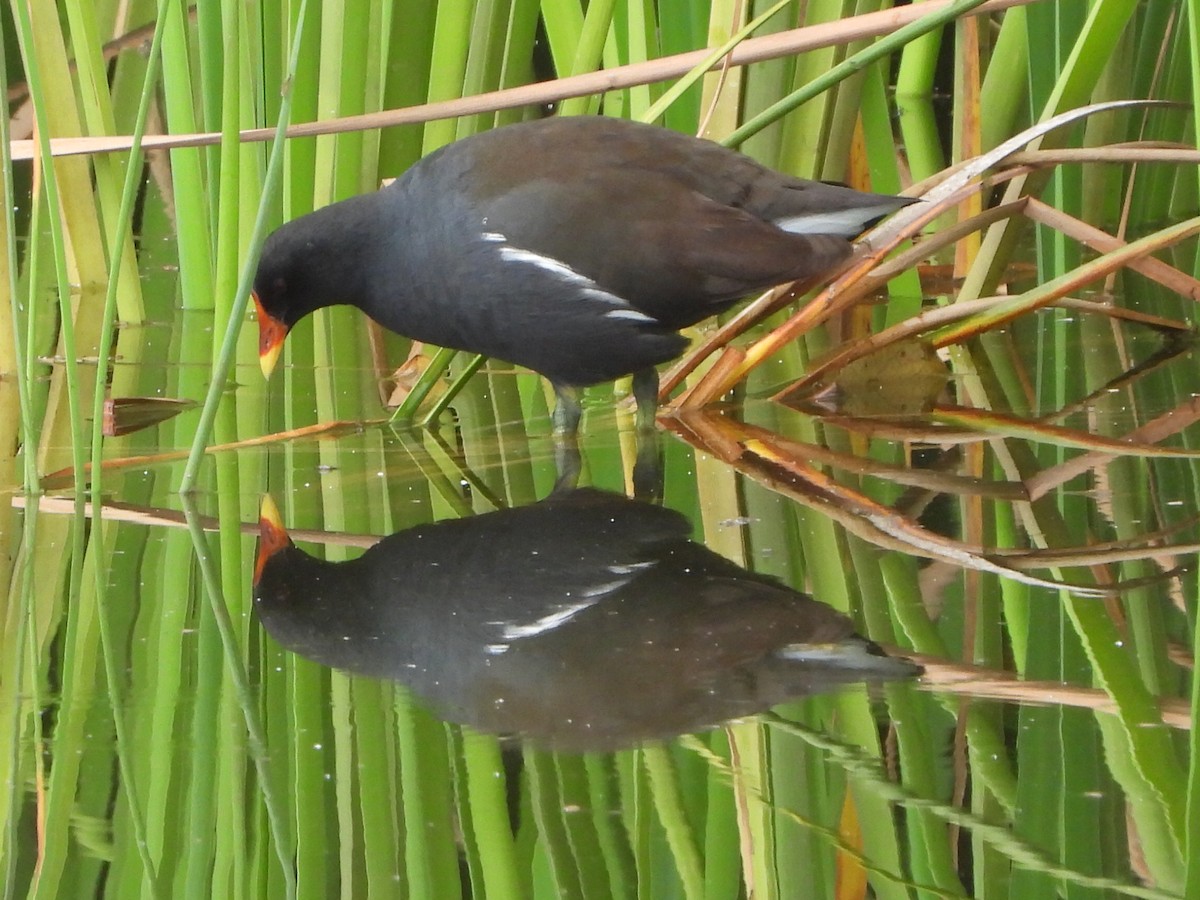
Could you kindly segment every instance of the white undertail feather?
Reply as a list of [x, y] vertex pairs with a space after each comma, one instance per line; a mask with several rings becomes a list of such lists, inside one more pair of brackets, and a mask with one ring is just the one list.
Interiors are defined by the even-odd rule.
[[878, 672], [895, 670], [899, 674], [909, 668], [908, 662], [871, 651], [869, 644], [851, 639], [842, 642], [829, 644], [794, 644], [785, 646], [776, 652], [779, 657], [797, 662], [806, 662], [843, 669], [870, 671]]
[[774, 220], [774, 224], [782, 230], [795, 234], [828, 235], [852, 238], [862, 233], [867, 223], [896, 211], [896, 205], [894, 200], [874, 206], [866, 206], [849, 209], [812, 213]]

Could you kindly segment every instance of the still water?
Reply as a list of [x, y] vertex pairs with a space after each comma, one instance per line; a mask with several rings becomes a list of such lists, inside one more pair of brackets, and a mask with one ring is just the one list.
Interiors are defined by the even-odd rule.
[[[437, 428], [398, 429], [370, 419], [372, 376], [348, 365], [337, 376], [299, 359], [269, 388], [245, 365], [195, 496], [175, 493], [197, 411], [111, 441], [99, 528], [90, 505], [77, 518], [70, 472], [49, 478], [45, 497], [9, 496], [21, 513], [6, 538], [11, 586], [5, 626], [5, 893], [57, 897], [918, 897], [1183, 896], [1189, 692], [1196, 589], [1196, 357], [1188, 343], [1141, 328], [1044, 313], [956, 358], [947, 389], [919, 405], [887, 391], [907, 378], [886, 369], [869, 374], [873, 403], [844, 383], [817, 409], [762, 399], [789, 378], [781, 368], [739, 408], [663, 420], [657, 442], [635, 432], [628, 410], [594, 395], [579, 446], [581, 474], [564, 485], [541, 381], [500, 368], [478, 377]], [[113, 375], [132, 394], [201, 398], [204, 368], [155, 369], [153, 353]]]

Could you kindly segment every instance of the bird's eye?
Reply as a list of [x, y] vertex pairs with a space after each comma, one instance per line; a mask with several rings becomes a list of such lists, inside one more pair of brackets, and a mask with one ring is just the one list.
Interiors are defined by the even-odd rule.
[[278, 295], [283, 294], [286, 290], [286, 280], [282, 277], [276, 277], [273, 282], [273, 289], [275, 294]]

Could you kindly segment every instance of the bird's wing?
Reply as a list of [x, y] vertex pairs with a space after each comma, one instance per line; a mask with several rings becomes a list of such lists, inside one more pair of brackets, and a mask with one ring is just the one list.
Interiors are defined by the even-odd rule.
[[616, 177], [594, 172], [571, 182], [546, 179], [528, 180], [489, 200], [484, 212], [488, 225], [511, 246], [557, 261], [670, 328], [692, 324], [756, 290], [828, 270], [850, 254], [850, 243], [840, 236], [789, 233], [744, 209], [728, 206], [659, 173], [635, 169]]

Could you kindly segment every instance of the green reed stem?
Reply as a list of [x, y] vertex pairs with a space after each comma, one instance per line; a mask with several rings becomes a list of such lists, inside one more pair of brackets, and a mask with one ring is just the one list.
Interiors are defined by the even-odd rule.
[[780, 0], [765, 12], [744, 26], [670, 87], [666, 92], [639, 117], [640, 121], [652, 123], [659, 119], [686, 91], [699, 81], [726, 55], [793, 1], [791, 0]]
[[[477, 95], [498, 88], [506, 57], [508, 23], [511, 11], [511, 0], [478, 0], [474, 5], [470, 34], [470, 45], [461, 79], [455, 86], [462, 96]], [[495, 113], [486, 113], [454, 122], [459, 138], [490, 127], [495, 121]]]
[[[1193, 671], [1190, 702], [1192, 727], [1189, 731], [1188, 744], [1188, 760], [1184, 854], [1185, 864], [1183, 896], [1200, 896], [1200, 731], [1195, 724], [1200, 718], [1200, 680]], [[1200, 102], [1200, 0], [1187, 0], [1187, 46], [1191, 48], [1189, 64], [1193, 111]], [[1200, 616], [1193, 609], [1193, 653], [1200, 645]]]
[[[428, 99], [432, 101], [461, 97], [470, 46], [471, 4], [443, 3], [438, 4], [433, 34], [428, 79]], [[423, 130], [422, 153], [427, 153], [454, 140], [457, 132], [457, 121], [452, 118], [427, 123]]]
[[289, 899], [295, 897], [297, 887], [294, 855], [287, 817], [272, 780], [267, 740], [257, 710], [259, 700], [252, 688], [241, 658], [241, 645], [229, 613], [220, 578], [214, 567], [207, 538], [190, 496], [183, 496], [182, 504], [202, 580], [221, 639], [224, 659], [245, 721], [249, 750], [255, 766], [276, 852]]
[[989, 65], [981, 84], [979, 106], [986, 111], [980, 124], [982, 150], [986, 152], [1014, 133], [1019, 126], [1022, 109], [1027, 101], [1027, 85], [1025, 79], [1014, 79], [1011, 74], [1015, 70], [1028, 71], [1029, 49], [1027, 26], [1027, 11], [1019, 6], [1006, 12], [995, 40], [992, 55], [993, 64]]
[[721, 143], [735, 148], [751, 136], [870, 64], [903, 47], [920, 36], [928, 33], [967, 13], [984, 2], [984, 0], [959, 0], [938, 12], [922, 17], [849, 57], [831, 69], [823, 76], [811, 81], [798, 90], [779, 100], [745, 123]]
[[473, 820], [475, 840], [474, 847], [487, 897], [518, 897], [524, 894], [507, 808], [504, 768], [498, 743], [495, 737], [464, 729], [462, 736], [462, 749], [469, 806]]
[[[212, 159], [212, 150], [203, 148], [180, 148], [171, 151], [171, 184], [175, 213], [180, 286], [183, 308], [188, 309], [211, 309], [214, 304], [212, 235], [218, 226], [205, 188], [203, 171], [206, 159]], [[201, 84], [197, 89], [192, 76], [194, 50], [189, 35], [187, 9], [176, 7], [170, 11], [164, 40], [165, 52], [163, 62], [163, 102], [166, 118], [173, 131], [194, 132], [201, 128], [201, 119], [196, 110], [196, 97], [208, 98], [211, 94], [204, 64], [200, 62]], [[200, 4], [205, 15], [199, 16], [198, 30], [202, 34], [214, 3]]]
[[938, 32], [931, 32], [907, 45], [901, 54], [900, 62], [896, 71], [895, 88], [897, 95], [920, 96], [929, 96], [936, 73], [937, 63], [943, 36]]
[[698, 849], [692, 827], [687, 818], [676, 768], [666, 748], [657, 743], [644, 747], [644, 761], [649, 779], [654, 805], [666, 835], [686, 897], [690, 899], [704, 896], [703, 862]]
[[584, 14], [578, 0], [541, 0], [541, 15], [548, 46], [556, 72], [569, 72], [575, 59], [584, 20]]
[[[16, 4], [15, 11], [26, 62], [26, 73], [37, 125], [37, 143], [49, 214], [51, 239], [55, 254], [55, 271], [60, 317], [60, 338], [62, 344], [72, 442], [71, 452], [73, 479], [76, 484], [82, 483], [85, 465], [82, 414], [79, 393], [78, 360], [76, 354], [75, 327], [71, 299], [71, 288], [67, 270], [67, 247], [62, 218], [57, 214], [61, 207], [53, 157], [50, 145], [51, 128], [47, 119], [46, 104], [38, 99], [43, 96], [40, 71], [29, 9], [23, 4]], [[85, 504], [83, 491], [76, 491], [74, 498], [75, 525], [71, 549], [70, 597], [78, 597], [82, 583], [85, 542], [84, 516]], [[30, 297], [30, 317], [32, 321], [34, 298]], [[26, 446], [27, 455], [34, 449]]]
[[[21, 721], [27, 709], [41, 710], [37, 641], [30, 639], [32, 632], [28, 625], [35, 620], [32, 602], [32, 554], [29, 550], [35, 542], [37, 514], [35, 454], [30, 451], [35, 445], [29, 394], [32, 382], [25, 370], [26, 353], [22, 343], [21, 321], [32, 322], [32, 316], [22, 316], [18, 300], [18, 255], [16, 241], [15, 197], [8, 116], [0, 116], [0, 163], [5, 222], [7, 281], [10, 309], [11, 346], [0, 348], [0, 370], [12, 371], [18, 395], [21, 445], [25, 448], [23, 481], [27, 506], [23, 521], [24, 562], [20, 590], [11, 590], [10, 597], [22, 597], [21, 614], [16, 617], [7, 646], [14, 650], [7, 659], [3, 677], [12, 696], [24, 698], [24, 702], [12, 702], [8, 739], [10, 743], [6, 771], [6, 785], [0, 794], [7, 793], [3, 831], [4, 882], [8, 895], [16, 883], [18, 822], [25, 798], [21, 786], [25, 780], [19, 776], [23, 746]], [[35, 748], [41, 747], [41, 716], [34, 714], [29, 717], [34, 736], [30, 744], [35, 750], [34, 759], [41, 759]], [[8, 87], [6, 66], [0, 66], [0, 96], [7, 96]], [[29, 667], [28, 678], [22, 678], [21, 673], [27, 663]], [[2, 360], [11, 352], [11, 366]]]
[[546, 860], [546, 866], [552, 878], [554, 891], [546, 896], [556, 896], [565, 900], [583, 900], [585, 894], [580, 879], [580, 870], [576, 862], [564, 821], [565, 811], [558, 785], [557, 756], [550, 752], [536, 749], [527, 744], [523, 749], [524, 764], [532, 808], [532, 816]]
[[286, 131], [290, 118], [292, 92], [291, 85], [296, 73], [307, 16], [308, 0], [301, 0], [296, 29], [289, 57], [288, 77], [283, 86], [277, 126], [264, 182], [262, 195], [248, 249], [247, 259], [233, 304], [218, 358], [214, 367], [208, 391], [179, 489], [180, 494], [193, 490], [220, 401], [225, 389], [236, 349], [238, 333], [242, 325], [262, 245], [265, 240], [272, 201], [281, 180]]
[[[15, 189], [11, 151], [10, 118], [6, 115], [0, 117], [0, 165], [6, 241], [5, 249], [12, 336], [12, 345], [1, 352], [12, 352], [12, 369], [17, 389], [21, 430], [21, 444], [24, 448], [24, 467], [23, 484], [27, 496], [37, 491], [36, 453], [32, 451], [37, 445], [37, 437], [34, 429], [31, 392], [34, 374], [26, 367], [33, 357], [22, 338], [28, 341], [32, 333], [34, 318], [30, 308], [23, 315], [19, 301], [19, 256], [16, 242]], [[8, 84], [6, 66], [0, 66], [0, 96], [7, 96]], [[29, 244], [31, 257], [37, 244], [36, 237], [31, 237]], [[24, 335], [21, 327], [23, 321], [25, 325]]]
[[[1111, 891], [1116, 895], [1143, 898], [1147, 900], [1172, 900], [1179, 896], [1170, 890], [1127, 883], [1115, 877], [1083, 873], [1062, 864], [1044, 851], [1013, 832], [1011, 825], [994, 823], [956, 805], [925, 797], [913, 792], [906, 783], [895, 783], [884, 769], [879, 757], [854, 744], [794, 721], [790, 721], [768, 714], [765, 718], [777, 729], [797, 736], [826, 755], [830, 764], [843, 769], [851, 782], [869, 785], [873, 793], [895, 805], [902, 804], [904, 808], [928, 811], [942, 821], [965, 829], [1005, 860], [1043, 872], [1067, 886]], [[902, 877], [899, 871], [879, 869], [869, 858], [859, 861], [871, 871], [908, 888], [921, 887]], [[780, 816], [794, 818], [794, 813], [786, 809], [779, 809]], [[946, 896], [948, 892], [932, 889], [931, 896]]]
[[[587, 6], [584, 20], [578, 34], [568, 74], [577, 75], [596, 70], [601, 60], [606, 40], [612, 24], [615, 5], [615, 0], [592, 0]], [[595, 101], [595, 97], [587, 96], [568, 98], [560, 105], [561, 116], [585, 114]]]
[[[433, 423], [449, 406], [455, 397], [470, 379], [482, 366], [488, 358], [481, 354], [476, 354], [468, 362], [461, 372], [457, 375], [448, 387], [446, 391], [432, 406], [430, 410], [420, 423], [423, 427]], [[432, 385], [432, 381], [427, 385], [423, 385], [423, 396], [427, 394]], [[415, 406], [407, 413], [411, 417]], [[403, 421], [403, 417], [394, 417]], [[406, 405], [409, 397], [405, 401]]]
[[[132, 138], [132, 145], [127, 164], [118, 217], [110, 231], [114, 236], [100, 335], [92, 410], [91, 459], [91, 495], [93, 499], [92, 531], [90, 541], [93, 553], [103, 553], [104, 522], [100, 503], [103, 453], [103, 425], [107, 380], [102, 374], [107, 371], [114, 341], [118, 289], [123, 255], [127, 242], [122, 236], [132, 216], [141, 176], [141, 144], [158, 75], [164, 27], [169, 0], [159, 0], [155, 27]], [[118, 762], [134, 835], [151, 896], [160, 896], [155, 864], [149, 853], [146, 829], [131, 762], [133, 744], [126, 726], [121, 695], [122, 671], [116, 659], [116, 643], [106, 606], [108, 568], [98, 562], [94, 565], [96, 597], [104, 667], [113, 717]]]
[[[111, 232], [120, 235], [131, 220], [141, 178], [141, 147], [151, 102], [154, 97], [161, 56], [161, 47], [169, 0], [159, 0], [156, 22], [132, 136], [132, 143], [124, 181], [118, 218]], [[107, 371], [115, 337], [115, 324], [120, 267], [127, 241], [116, 239], [113, 243], [100, 335], [97, 364], [99, 372]], [[103, 418], [107, 378], [97, 377], [92, 399], [91, 492], [94, 499], [101, 495], [103, 435]], [[102, 527], [102, 517], [97, 510], [93, 524], [93, 531], [99, 541]], [[98, 589], [103, 596], [103, 575], [98, 570]]]
[[[1185, 834], [1183, 857], [1185, 861], [1183, 896], [1200, 896], [1200, 730], [1195, 727], [1200, 710], [1200, 679], [1193, 677], [1190, 703], [1192, 727], [1188, 732], [1189, 761], [1187, 783]], [[1200, 647], [1200, 616], [1194, 616], [1193, 637], [1193, 648]]]
[[[25, 799], [22, 788], [26, 780], [19, 775], [23, 742], [20, 721], [26, 710], [30, 710], [30, 735], [28, 740], [37, 783], [46, 784], [43, 723], [41, 711], [44, 707], [39, 647], [35, 630], [29, 624], [37, 621], [33, 572], [35, 556], [31, 548], [35, 546], [39, 508], [35, 496], [25, 492], [27, 507], [24, 514], [20, 595], [22, 615], [17, 616], [11, 643], [6, 645], [17, 650], [7, 662], [12, 667], [4, 674], [11, 677], [9, 691], [15, 696], [21, 696], [24, 702], [13, 702], [10, 733], [11, 751], [9, 755], [6, 783], [7, 796], [4, 846], [6, 898], [14, 895], [15, 875], [19, 855], [17, 851], [18, 824]], [[20, 676], [24, 667], [25, 677]]]

